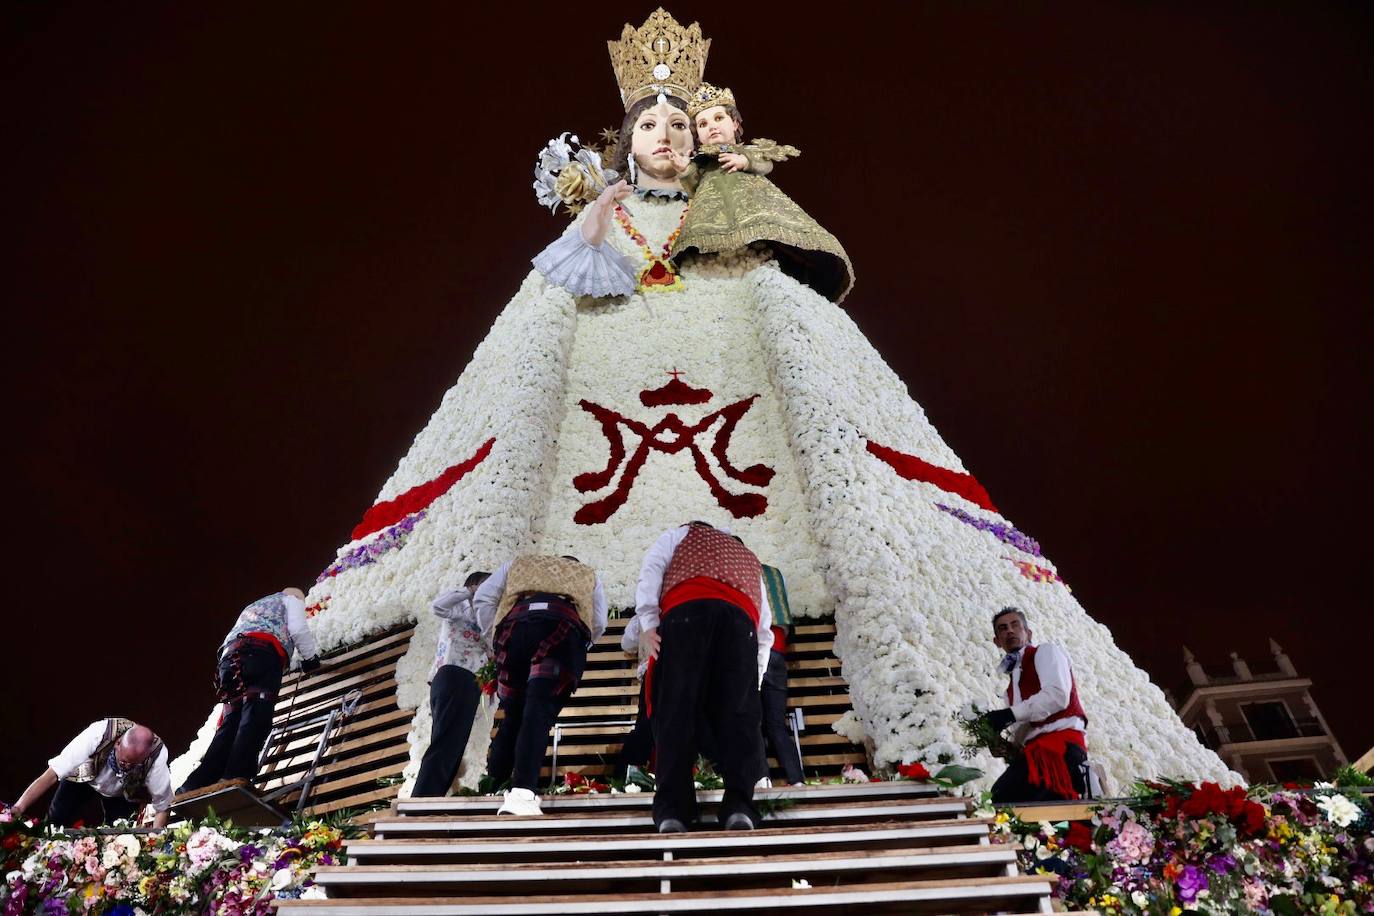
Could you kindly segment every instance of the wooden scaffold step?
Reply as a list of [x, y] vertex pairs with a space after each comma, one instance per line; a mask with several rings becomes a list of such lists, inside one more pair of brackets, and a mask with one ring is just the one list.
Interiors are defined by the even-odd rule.
[[330, 916], [421, 916], [532, 916], [536, 914], [630, 914], [763, 913], [792, 908], [800, 912], [966, 914], [1022, 910], [1035, 913], [1050, 892], [1050, 879], [1017, 876], [876, 883], [854, 886], [682, 892], [591, 895], [552, 895], [524, 901], [501, 897], [406, 897], [359, 899], [280, 901], [281, 912], [307, 912]]

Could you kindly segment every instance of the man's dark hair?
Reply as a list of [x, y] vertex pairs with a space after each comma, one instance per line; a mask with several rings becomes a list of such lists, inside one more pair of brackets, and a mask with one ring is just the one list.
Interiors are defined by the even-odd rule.
[[490, 572], [478, 571], [470, 574], [465, 581], [465, 587], [471, 590], [476, 588], [490, 576]]
[[1013, 613], [1019, 616], [1024, 626], [1027, 625], [1028, 621], [1024, 612], [1015, 606], [1005, 606], [994, 614], [992, 619], [992, 623], [995, 629], [998, 620], [1002, 617]]

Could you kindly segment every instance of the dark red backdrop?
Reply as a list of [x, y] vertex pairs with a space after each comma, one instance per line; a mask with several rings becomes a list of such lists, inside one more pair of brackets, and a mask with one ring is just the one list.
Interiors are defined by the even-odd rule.
[[[1007, 515], [1043, 543], [1086, 606], [1163, 685], [1182, 681], [1181, 645], [1222, 664], [1233, 648], [1264, 668], [1269, 634], [1286, 644], [1353, 758], [1374, 743], [1360, 656], [1368, 622], [1368, 373], [1360, 359], [1371, 288], [1372, 42], [1354, 6], [1059, 3], [1040, 5], [943, 3], [893, 13], [895, 5], [848, 3], [805, 17], [792, 5], [673, 7], [714, 37], [708, 77], [736, 88], [750, 131], [800, 146], [802, 158], [779, 169], [776, 181], [847, 243], [860, 283], [846, 305]], [[180, 751], [212, 705], [209, 675], [216, 642], [241, 604], [285, 583], [307, 583], [331, 558], [562, 219], [538, 210], [529, 187], [536, 150], [558, 130], [592, 133], [619, 120], [604, 41], [652, 7], [418, 4], [87, 5], [83, 10], [30, 1], [7, 9], [3, 53], [5, 371], [9, 410], [6, 616], [0, 797], [13, 797], [79, 725], [113, 711], [148, 720]]]

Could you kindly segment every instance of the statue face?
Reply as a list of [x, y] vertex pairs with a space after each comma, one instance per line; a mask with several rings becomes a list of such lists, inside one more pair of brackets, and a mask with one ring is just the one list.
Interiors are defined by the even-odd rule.
[[694, 145], [688, 117], [684, 111], [665, 102], [647, 108], [637, 117], [633, 129], [631, 152], [641, 173], [659, 180], [675, 180], [678, 174], [671, 163], [670, 150], [685, 155], [690, 155]]
[[729, 114], [726, 107], [717, 105], [699, 112], [696, 118], [697, 134], [703, 145], [716, 144], [732, 144], [737, 143], [739, 125]]

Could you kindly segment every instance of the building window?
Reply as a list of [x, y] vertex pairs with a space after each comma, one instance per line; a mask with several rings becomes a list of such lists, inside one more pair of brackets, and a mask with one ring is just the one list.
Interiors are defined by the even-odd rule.
[[1280, 701], [1242, 704], [1241, 709], [1251, 731], [1252, 739], [1258, 741], [1282, 739], [1296, 737], [1298, 733], [1293, 720], [1285, 704]]
[[1275, 782], [1279, 783], [1292, 782], [1301, 782], [1310, 783], [1321, 779], [1322, 775], [1315, 759], [1310, 757], [1292, 759], [1267, 761]]

